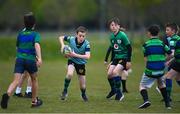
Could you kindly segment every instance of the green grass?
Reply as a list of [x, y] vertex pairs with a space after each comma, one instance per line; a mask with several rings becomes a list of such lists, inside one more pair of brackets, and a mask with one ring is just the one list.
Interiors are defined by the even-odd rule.
[[[89, 41], [91, 42], [92, 57], [89, 61], [87, 65], [87, 93], [89, 98], [89, 102], [85, 103], [81, 100], [78, 79], [75, 74], [70, 85], [67, 101], [62, 101], [58, 98], [63, 88], [64, 79], [66, 72], [66, 59], [60, 54], [58, 40], [54, 38], [46, 38], [42, 39], [42, 43], [43, 59], [44, 59], [43, 64], [39, 71], [39, 97], [43, 100], [44, 104], [40, 107], [35, 109], [30, 108], [31, 99], [12, 97], [10, 99], [9, 106], [7, 110], [0, 109], [0, 113], [7, 113], [11, 112], [22, 113], [27, 113], [31, 112], [35, 113], [52, 112], [69, 112], [78, 113], [83, 112], [92, 113], [125, 113], [129, 112], [134, 113], [176, 113], [180, 112], [179, 108], [180, 106], [180, 99], [179, 97], [180, 91], [176, 83], [174, 81], [173, 88], [173, 95], [172, 93], [173, 100], [172, 104], [174, 109], [170, 110], [166, 110], [163, 103], [159, 101], [162, 99], [160, 94], [158, 94], [154, 87], [148, 91], [152, 106], [145, 110], [140, 110], [136, 108], [142, 103], [142, 99], [138, 91], [140, 79], [143, 72], [144, 67], [143, 56], [141, 50], [141, 45], [139, 40], [133, 40], [133, 50], [132, 67], [133, 71], [128, 78], [127, 85], [128, 89], [130, 93], [125, 94], [125, 98], [122, 102], [118, 102], [113, 100], [107, 100], [105, 97], [110, 89], [107, 81], [106, 68], [103, 63], [106, 50], [108, 46], [108, 39], [98, 39], [96, 35], [90, 35]], [[14, 64], [15, 56], [14, 58], [15, 50], [15, 38], [0, 38], [0, 96], [5, 92], [13, 78], [13, 72]], [[24, 85], [23, 92], [25, 91], [25, 83]]]

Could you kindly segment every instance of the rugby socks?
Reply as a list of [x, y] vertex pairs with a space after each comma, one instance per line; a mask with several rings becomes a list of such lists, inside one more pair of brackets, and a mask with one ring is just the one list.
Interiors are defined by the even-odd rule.
[[27, 86], [26, 91], [26, 93], [32, 92], [32, 87], [31, 86]]
[[166, 79], [166, 88], [167, 94], [170, 98], [171, 95], [172, 87], [172, 80], [170, 79]]
[[82, 95], [85, 95], [86, 89], [85, 88], [81, 88], [81, 91]]
[[108, 81], [110, 85], [112, 91], [116, 90], [115, 89], [115, 85], [114, 78], [108, 78]]
[[120, 86], [121, 88], [121, 77], [119, 76], [115, 76], [114, 78], [116, 91], [121, 91]]
[[67, 92], [67, 90], [69, 86], [71, 79], [69, 79], [65, 78], [64, 83], [64, 92]]
[[169, 99], [170, 100], [167, 94], [166, 88], [161, 88], [160, 90], [162, 95], [165, 102], [165, 103], [169, 103]]
[[180, 81], [176, 81], [179, 86], [180, 86]]
[[121, 80], [122, 82], [122, 89], [125, 90], [126, 90], [126, 80]]
[[148, 101], [148, 93], [146, 89], [142, 89], [140, 92], [140, 93], [143, 98], [144, 102]]
[[17, 87], [15, 93], [17, 94], [21, 93], [21, 89], [23, 88]]

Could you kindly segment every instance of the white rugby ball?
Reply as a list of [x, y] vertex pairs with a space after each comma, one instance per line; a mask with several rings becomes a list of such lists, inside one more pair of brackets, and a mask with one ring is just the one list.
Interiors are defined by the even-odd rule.
[[63, 54], [70, 54], [68, 53], [72, 52], [72, 50], [70, 46], [66, 45], [65, 45], [63, 49]]

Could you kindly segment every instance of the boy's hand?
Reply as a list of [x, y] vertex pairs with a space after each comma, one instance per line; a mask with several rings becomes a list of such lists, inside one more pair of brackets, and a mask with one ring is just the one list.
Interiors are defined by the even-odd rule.
[[76, 53], [73, 51], [68, 54], [66, 54], [70, 57], [76, 57]]
[[126, 64], [126, 68], [127, 70], [131, 68], [131, 62], [127, 62]]
[[42, 63], [42, 59], [37, 58], [37, 59], [36, 63], [38, 67], [40, 67]]
[[104, 65], [107, 65], [109, 63], [106, 61], [104, 61]]
[[108, 70], [112, 62], [110, 62], [107, 66], [107, 70]]
[[61, 53], [63, 53], [63, 50], [65, 45], [62, 45], [61, 48]]

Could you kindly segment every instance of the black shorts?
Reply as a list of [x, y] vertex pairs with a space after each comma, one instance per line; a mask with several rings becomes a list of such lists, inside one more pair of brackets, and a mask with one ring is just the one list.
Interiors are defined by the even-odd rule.
[[21, 73], [21, 74], [25, 72], [23, 71], [26, 71], [30, 74], [32, 74], [38, 71], [37, 64], [36, 66], [36, 61], [34, 60], [29, 60], [21, 58], [17, 58], [16, 61], [14, 71], [14, 73]]
[[73, 65], [75, 68], [77, 74], [80, 75], [85, 75], [86, 71], [85, 66], [85, 64], [77, 64], [71, 60], [68, 60], [68, 65]]
[[111, 64], [111, 65], [115, 65], [116, 66], [118, 64], [120, 64], [124, 67], [123, 70], [127, 70], [126, 67], [127, 60], [123, 59], [114, 59]]
[[174, 60], [175, 61], [172, 61], [171, 65], [170, 63], [170, 68], [171, 68], [176, 71], [179, 72], [180, 72], [180, 63]]

